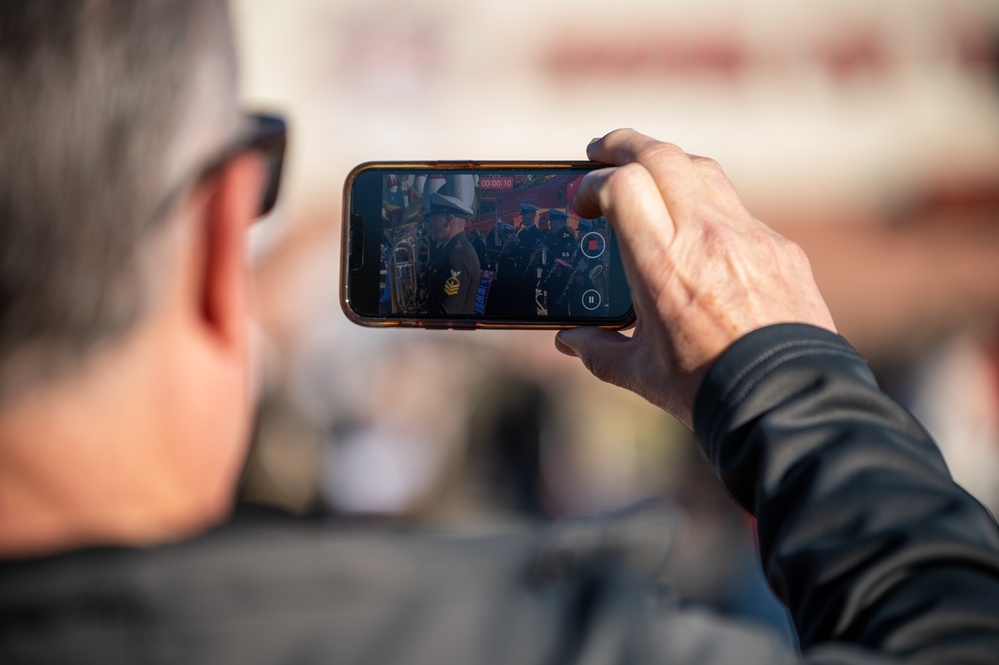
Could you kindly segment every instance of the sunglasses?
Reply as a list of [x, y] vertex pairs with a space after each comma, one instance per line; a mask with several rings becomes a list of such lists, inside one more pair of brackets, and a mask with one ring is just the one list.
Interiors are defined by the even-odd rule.
[[215, 173], [237, 156], [248, 151], [256, 152], [263, 158], [266, 170], [266, 178], [257, 211], [255, 221], [267, 215], [273, 208], [278, 197], [287, 141], [287, 130], [285, 121], [280, 116], [264, 114], [251, 114], [247, 116], [249, 121], [249, 130], [241, 137], [227, 146], [190, 176], [184, 179], [163, 201], [155, 210], [154, 219], [159, 219], [168, 212], [192, 183], [198, 183]]
[[258, 211], [258, 217], [263, 217], [271, 211], [276, 203], [279, 192], [287, 140], [287, 131], [284, 119], [274, 115], [255, 114], [250, 116], [253, 128], [238, 150], [234, 151], [229, 157], [249, 149], [256, 151], [264, 158], [267, 174]]

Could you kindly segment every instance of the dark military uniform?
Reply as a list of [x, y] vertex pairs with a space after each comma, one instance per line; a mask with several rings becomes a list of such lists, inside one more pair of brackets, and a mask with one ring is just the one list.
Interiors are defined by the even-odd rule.
[[549, 212], [549, 218], [555, 228], [550, 229], [544, 241], [549, 249], [551, 259], [554, 263], [543, 279], [540, 288], [546, 292], [548, 314], [554, 316], [566, 316], [570, 315], [569, 286], [576, 273], [572, 267], [575, 259], [576, 245], [576, 235], [565, 225], [568, 215], [562, 210], [554, 209]]
[[517, 261], [519, 241], [516, 237], [506, 239], [494, 262], [496, 274], [490, 290], [486, 306], [486, 313], [493, 315], [513, 315], [518, 313], [517, 295], [521, 269]]
[[543, 239], [544, 233], [537, 226], [533, 225], [520, 231], [519, 235], [522, 247], [524, 247], [530, 257], [530, 254]]
[[533, 316], [537, 315], [536, 288], [538, 280], [537, 269], [542, 266], [542, 254], [538, 246], [543, 242], [544, 232], [533, 225], [519, 232], [520, 245], [514, 256], [516, 267], [514, 274], [514, 299], [515, 303], [514, 314], [521, 316]]
[[476, 234], [473, 240], [469, 234], [470, 243], [479, 259], [480, 264], [480, 268], [486, 269], [490, 269], [490, 260], [486, 250], [486, 245], [480, 234]]
[[428, 314], [474, 314], [475, 300], [481, 271], [479, 259], [465, 233], [459, 233], [453, 237], [435, 254], [428, 272], [427, 285], [428, 291], [427, 310]]
[[570, 312], [569, 294], [568, 293], [570, 281], [575, 274], [574, 269], [559, 258], [540, 284], [541, 288], [546, 292], [548, 315], [553, 316], [568, 316]]

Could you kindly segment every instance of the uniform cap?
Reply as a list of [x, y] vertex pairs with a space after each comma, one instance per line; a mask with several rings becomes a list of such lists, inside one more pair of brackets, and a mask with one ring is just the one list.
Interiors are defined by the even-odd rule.
[[549, 218], [555, 218], [568, 219], [568, 213], [560, 209], [551, 209], [549, 212]]
[[424, 215], [441, 214], [450, 214], [466, 219], [472, 216], [473, 212], [458, 198], [436, 193], [434, 193], [429, 196], [422, 198]]
[[534, 212], [538, 211], [538, 207], [530, 204], [522, 203], [520, 206], [521, 213]]

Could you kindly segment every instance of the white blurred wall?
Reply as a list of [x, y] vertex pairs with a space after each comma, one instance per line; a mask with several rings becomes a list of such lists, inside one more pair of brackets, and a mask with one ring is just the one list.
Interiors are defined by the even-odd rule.
[[999, 154], [999, 83], [983, 78], [972, 64], [981, 52], [980, 39], [999, 35], [999, 4], [992, 1], [889, 0], [881, 2], [826, 0], [804, 3], [781, 0], [618, 1], [586, 0], [422, 1], [238, 0], [234, 3], [245, 66], [245, 95], [250, 104], [273, 104], [289, 111], [295, 122], [294, 192], [303, 199], [336, 202], [346, 170], [364, 160], [417, 158], [544, 159], [581, 158], [586, 141], [613, 128], [627, 125], [718, 159], [750, 202], [778, 197], [785, 203], [879, 197], [940, 160], [982, 161]]

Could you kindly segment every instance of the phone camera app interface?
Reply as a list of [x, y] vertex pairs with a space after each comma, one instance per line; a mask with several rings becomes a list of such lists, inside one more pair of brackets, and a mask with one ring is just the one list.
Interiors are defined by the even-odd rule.
[[548, 172], [508, 172], [487, 173], [395, 173], [383, 177], [381, 276], [379, 291], [379, 314], [390, 315], [476, 315], [500, 319], [603, 317], [609, 315], [610, 231], [604, 218], [581, 219], [569, 206], [584, 176], [580, 171]]

